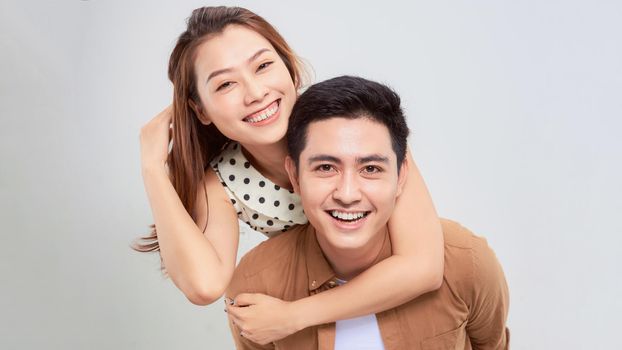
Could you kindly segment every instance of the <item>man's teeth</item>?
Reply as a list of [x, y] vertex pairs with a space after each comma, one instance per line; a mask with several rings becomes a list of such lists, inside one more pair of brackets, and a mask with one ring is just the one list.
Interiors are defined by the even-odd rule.
[[332, 216], [341, 220], [351, 221], [353, 220], [357, 220], [365, 216], [365, 212], [351, 213], [340, 212], [336, 210], [334, 210], [330, 212]]
[[256, 116], [251, 118], [246, 118], [246, 121], [252, 123], [256, 123], [264, 120], [274, 115], [278, 109], [278, 104], [275, 106], [263, 111], [263, 112]]

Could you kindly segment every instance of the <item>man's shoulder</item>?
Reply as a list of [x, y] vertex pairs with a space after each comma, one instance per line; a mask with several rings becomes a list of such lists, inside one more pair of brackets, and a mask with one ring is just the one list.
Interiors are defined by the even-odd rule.
[[231, 282], [227, 290], [227, 295], [243, 292], [264, 292], [265, 286], [279, 279], [283, 270], [287, 268], [292, 261], [301, 254], [301, 244], [309, 226], [307, 224], [294, 227], [288, 231], [274, 237], [268, 239], [252, 249], [242, 257], [234, 272]]
[[457, 222], [452, 220], [442, 218], [440, 219], [444, 237], [444, 240], [446, 248], [471, 249], [473, 245], [473, 239], [480, 237], [475, 236], [472, 232]]
[[252, 249], [241, 259], [237, 269], [244, 273], [246, 277], [260, 272], [268, 268], [274, 268], [275, 262], [295, 256], [296, 247], [307, 229], [307, 225], [299, 225], [279, 235], [268, 239]]
[[445, 268], [444, 277], [450, 288], [455, 289], [459, 295], [463, 295], [467, 290], [469, 295], [475, 289], [486, 288], [487, 285], [497, 283], [500, 279], [504, 279], [503, 272], [495, 254], [484, 237], [478, 236], [460, 224], [454, 221], [445, 219], [441, 219], [445, 243]]
[[441, 222], [444, 238], [445, 249], [458, 251], [463, 249], [463, 253], [476, 252], [481, 252], [484, 250], [490, 249], [485, 238], [477, 235], [459, 223], [448, 219], [440, 219]]

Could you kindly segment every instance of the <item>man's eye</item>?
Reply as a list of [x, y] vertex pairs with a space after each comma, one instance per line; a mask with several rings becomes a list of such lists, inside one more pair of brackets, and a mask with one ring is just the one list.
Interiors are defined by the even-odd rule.
[[322, 164], [317, 167], [317, 171], [318, 170], [322, 172], [328, 172], [332, 170], [333, 169], [332, 165], [326, 164]]
[[224, 89], [227, 88], [232, 85], [232, 82], [226, 82], [222, 84], [217, 87], [216, 91], [219, 91]]
[[257, 69], [257, 71], [263, 70], [264, 69], [271, 65], [274, 62], [268, 61], [270, 62], [265, 62], [259, 65]]
[[377, 173], [382, 171], [379, 167], [370, 165], [364, 168], [364, 172], [370, 174]]

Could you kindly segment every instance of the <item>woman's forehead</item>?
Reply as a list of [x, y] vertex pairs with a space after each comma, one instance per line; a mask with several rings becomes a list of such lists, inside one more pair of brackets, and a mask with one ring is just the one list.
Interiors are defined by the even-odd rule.
[[238, 25], [229, 25], [220, 33], [210, 37], [197, 48], [196, 64], [213, 69], [222, 69], [233, 68], [247, 64], [254, 54], [263, 49], [267, 49], [268, 52], [275, 52], [274, 48], [266, 38], [260, 34], [246, 27]]

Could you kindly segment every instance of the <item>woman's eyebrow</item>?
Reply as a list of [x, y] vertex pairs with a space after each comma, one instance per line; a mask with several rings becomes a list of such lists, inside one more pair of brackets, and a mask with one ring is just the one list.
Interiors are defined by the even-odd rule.
[[[232, 68], [224, 68], [222, 69], [216, 70], [209, 74], [207, 78], [206, 83], [210, 81], [213, 78], [221, 74], [227, 73], [232, 71]], [[264, 48], [260, 49], [250, 57], [246, 62], [250, 63], [259, 57], [263, 53], [271, 50], [267, 48]]]

